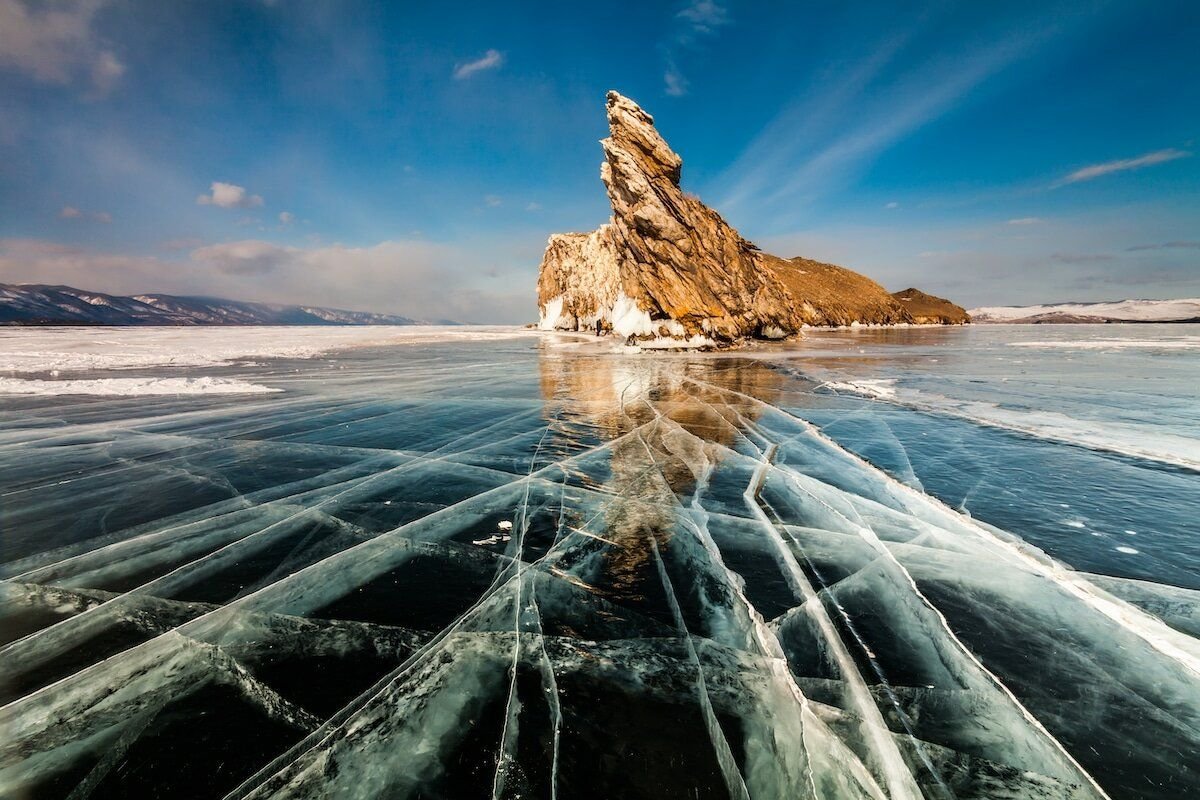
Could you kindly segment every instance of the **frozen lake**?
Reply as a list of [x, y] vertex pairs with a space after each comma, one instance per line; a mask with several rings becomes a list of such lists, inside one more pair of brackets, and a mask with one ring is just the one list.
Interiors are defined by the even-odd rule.
[[0, 329], [0, 795], [21, 797], [486, 798], [1179, 798], [1200, 793], [1200, 327], [1191, 324], [813, 331], [805, 341], [716, 354], [629, 354], [617, 342], [504, 328]]

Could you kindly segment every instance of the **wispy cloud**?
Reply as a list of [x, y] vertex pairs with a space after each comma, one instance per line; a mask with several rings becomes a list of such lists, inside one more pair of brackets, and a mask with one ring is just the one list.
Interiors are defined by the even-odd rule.
[[478, 73], [498, 68], [504, 64], [504, 55], [496, 49], [488, 49], [483, 56], [472, 61], [457, 64], [453, 72], [453, 77], [457, 80], [467, 79]]
[[1106, 262], [1114, 260], [1114, 256], [1108, 254], [1098, 253], [1071, 253], [1057, 252], [1050, 255], [1051, 260], [1067, 264], [1081, 264]]
[[897, 143], [953, 110], [961, 101], [974, 95], [983, 83], [1041, 47], [1057, 33], [1057, 28], [1015, 23], [987, 40], [954, 42], [948, 49], [938, 51], [918, 50], [919, 60], [910, 61], [910, 44], [922, 37], [931, 20], [921, 17], [910, 28], [889, 34], [869, 51], [847, 55], [839, 70], [831, 68], [831, 76], [813, 80], [746, 148], [735, 163], [714, 181], [722, 193], [719, 206], [733, 210], [752, 201], [758, 225], [769, 228], [794, 216], [796, 200], [813, 200], [846, 184]]
[[900, 202], [892, 201], [885, 204], [884, 208], [890, 210], [898, 209], [900, 206]]
[[295, 218], [291, 212], [285, 211], [279, 212], [278, 218], [281, 224], [285, 226], [294, 222]]
[[484, 200], [486, 206], [493, 208], [499, 207], [503, 204], [503, 200], [499, 195], [485, 195]]
[[108, 4], [108, 0], [66, 0], [51, 4], [13, 0], [0, 0], [0, 65], [14, 68], [42, 83], [67, 85], [79, 80], [86, 80], [96, 94], [104, 94], [111, 90], [125, 71], [125, 66], [94, 30], [94, 17]]
[[663, 46], [665, 66], [663, 78], [665, 93], [671, 96], [681, 96], [687, 93], [688, 82], [678, 65], [681, 52], [696, 45], [699, 40], [715, 35], [719, 29], [730, 22], [728, 10], [714, 0], [693, 0], [676, 13], [668, 40]]
[[112, 216], [108, 212], [98, 211], [84, 211], [72, 206], [64, 206], [61, 210], [58, 215], [60, 219], [71, 220], [80, 220], [87, 219], [107, 224], [112, 222]]
[[1145, 244], [1128, 247], [1127, 252], [1170, 249], [1200, 249], [1200, 241], [1170, 241], [1162, 243]]
[[255, 207], [263, 205], [263, 198], [258, 195], [249, 194], [244, 187], [234, 184], [216, 181], [211, 184], [209, 193], [199, 195], [196, 199], [196, 203], [202, 205], [211, 205], [226, 209]]
[[1007, 221], [1007, 225], [1018, 226], [1025, 226], [1041, 224], [1045, 220], [1035, 217], [1023, 217], [1021, 218], [1014, 218]]
[[1173, 148], [1169, 148], [1148, 153], [1134, 158], [1120, 159], [1092, 165], [1073, 171], [1051, 186], [1056, 188], [1070, 184], [1092, 180], [1113, 173], [1140, 169], [1145, 167], [1168, 162], [1191, 156], [1190, 152]]

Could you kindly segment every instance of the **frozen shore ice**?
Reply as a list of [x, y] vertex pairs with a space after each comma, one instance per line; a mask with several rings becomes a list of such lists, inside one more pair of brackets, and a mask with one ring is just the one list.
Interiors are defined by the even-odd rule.
[[1200, 592], [1075, 571], [1014, 535], [968, 517], [852, 454], [804, 418], [805, 404], [831, 401], [808, 382], [761, 359], [691, 355], [653, 357], [501, 339], [454, 349], [428, 343], [294, 378], [282, 396], [214, 398], [202, 407], [167, 396], [92, 405], [49, 396], [11, 412], [0, 440], [0, 491], [9, 513], [0, 579], [5, 681], [0, 687], [0, 791], [64, 796], [168, 794], [202, 786], [216, 797], [453, 797], [960, 798], [1170, 798], [1200, 785], [1200, 647], [1192, 634]]

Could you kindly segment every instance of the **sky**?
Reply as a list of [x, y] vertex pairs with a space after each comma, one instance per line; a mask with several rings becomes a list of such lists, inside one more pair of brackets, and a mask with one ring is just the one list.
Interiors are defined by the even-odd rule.
[[605, 92], [613, 88], [641, 103], [684, 162], [682, 183], [766, 251], [839, 263], [864, 273], [893, 290], [916, 286], [968, 306], [1200, 295], [1200, 3], [1145, 0], [1003, 2], [681, 2], [375, 3], [336, 0], [0, 0], [0, 282], [55, 283], [114, 293], [164, 292], [307, 304], [478, 322], [516, 323], [536, 319], [536, 271], [549, 233], [594, 229], [610, 214], [599, 175]]

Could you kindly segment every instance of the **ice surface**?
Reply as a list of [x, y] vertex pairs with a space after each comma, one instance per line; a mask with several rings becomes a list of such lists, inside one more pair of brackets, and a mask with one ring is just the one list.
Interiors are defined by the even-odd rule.
[[1080, 341], [1054, 340], [1041, 340], [1013, 342], [1011, 346], [1035, 348], [1061, 348], [1077, 350], [1164, 349], [1200, 349], [1200, 336], [1165, 336], [1157, 338], [1143, 340], [1112, 337], [1108, 338], [1097, 338]]
[[104, 369], [126, 369], [152, 367], [200, 367], [226, 365], [242, 360], [261, 358], [310, 358], [335, 350], [358, 347], [450, 341], [486, 341], [531, 335], [523, 329], [492, 326], [330, 326], [171, 328], [0, 328], [0, 372], [31, 373]]
[[[231, 367], [246, 381], [284, 390], [264, 396], [12, 397], [0, 403], [0, 496], [6, 520], [0, 562], [1, 691], [0, 794], [42, 796], [716, 798], [1181, 798], [1200, 790], [1200, 591], [1122, 575], [1099, 558], [1082, 573], [1054, 557], [1072, 543], [1047, 538], [1042, 550], [1003, 523], [1020, 520], [982, 480], [960, 504], [938, 469], [937, 453], [952, 455], [949, 472], [970, 476], [971, 455], [921, 435], [970, 423], [834, 393], [788, 356], [614, 353], [608, 344], [550, 335], [333, 352], [325, 359]], [[1157, 479], [1175, 493], [1155, 501], [1158, 526], [1059, 495], [1044, 501], [1046, 524], [1096, 543], [1113, 559], [1152, 559], [1200, 476], [1183, 470]], [[975, 458], [1023, 464], [1035, 456], [1069, 471], [1091, 452], [978, 428]], [[1137, 555], [1122, 554], [1090, 529], [1136, 530]], [[1121, 464], [1114, 492], [1158, 467]], [[1088, 531], [1057, 524], [1077, 513]], [[1032, 488], [1023, 512], [1041, 507]]]
[[826, 391], [886, 400], [911, 408], [1083, 447], [1200, 470], [1200, 404], [1196, 404], [1194, 386], [1200, 384], [1200, 336], [1197, 325], [1144, 325], [1132, 326], [1019, 326], [995, 328], [980, 326], [951, 330], [859, 331], [852, 335], [812, 331], [803, 346], [763, 354], [779, 361], [803, 356], [804, 374], [822, 379]]
[[277, 392], [282, 390], [243, 381], [205, 376], [198, 378], [116, 378], [47, 380], [8, 378], [0, 377], [0, 395], [71, 395], [126, 396], [193, 394], [256, 394]]

